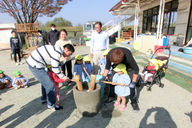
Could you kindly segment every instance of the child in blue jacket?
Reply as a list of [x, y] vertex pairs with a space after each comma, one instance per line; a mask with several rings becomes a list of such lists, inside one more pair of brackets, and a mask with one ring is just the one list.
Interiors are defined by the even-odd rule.
[[115, 86], [115, 94], [117, 95], [117, 99], [114, 105], [116, 107], [120, 105], [121, 99], [122, 101], [122, 105], [120, 109], [123, 111], [126, 107], [126, 97], [130, 95], [130, 90], [129, 85], [131, 81], [126, 70], [126, 66], [123, 64], [118, 64], [114, 69], [115, 73], [116, 72], [113, 77], [112, 81], [116, 83], [120, 83], [119, 84]]
[[23, 76], [20, 71], [17, 70], [12, 73], [16, 76], [15, 77], [13, 80], [12, 85], [12, 86], [16, 88], [15, 89], [23, 88], [27, 88], [28, 87], [27, 83], [28, 85], [28, 79]]
[[80, 79], [82, 83], [83, 82], [85, 81], [85, 73], [83, 69], [83, 57], [82, 56], [78, 54], [78, 55], [75, 56], [75, 60], [74, 71], [73, 75], [75, 76], [76, 75], [80, 75]]

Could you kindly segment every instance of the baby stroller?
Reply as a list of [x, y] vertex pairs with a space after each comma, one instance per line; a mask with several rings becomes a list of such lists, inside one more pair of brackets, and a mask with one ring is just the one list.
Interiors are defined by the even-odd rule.
[[[156, 84], [160, 85], [158, 86], [162, 88], [164, 87], [164, 85], [161, 81], [161, 79], [165, 76], [165, 72], [168, 67], [168, 64], [171, 53], [170, 47], [165, 47], [167, 48], [159, 48], [155, 51], [151, 57], [151, 59], [156, 59], [158, 62], [158, 60], [166, 62], [157, 68], [159, 69], [157, 71], [156, 69], [153, 73], [153, 75], [148, 78], [146, 82], [145, 80], [145, 84], [147, 86], [147, 90], [150, 91], [151, 91], [151, 87], [155, 84]], [[166, 56], [158, 56], [157, 54], [159, 50], [168, 50], [169, 52], [170, 53]], [[145, 66], [143, 71], [141, 72], [144, 73], [146, 71], [150, 72], [153, 70], [149, 70], [148, 71], [147, 66]], [[140, 80], [144, 81], [143, 79], [145, 79], [141, 76], [140, 75]]]

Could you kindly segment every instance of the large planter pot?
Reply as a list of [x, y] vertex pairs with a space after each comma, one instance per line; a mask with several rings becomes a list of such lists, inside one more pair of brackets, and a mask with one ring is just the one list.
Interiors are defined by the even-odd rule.
[[98, 113], [100, 106], [100, 85], [97, 84], [96, 87], [96, 89], [92, 91], [89, 91], [85, 89], [82, 91], [77, 90], [77, 86], [74, 86], [73, 89], [73, 93], [76, 106], [78, 110], [82, 115], [86, 116], [90, 115], [94, 115]]

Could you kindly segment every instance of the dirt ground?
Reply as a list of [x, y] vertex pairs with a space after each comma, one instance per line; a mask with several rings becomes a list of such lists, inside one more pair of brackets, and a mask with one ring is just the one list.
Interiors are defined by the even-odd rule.
[[[29, 79], [29, 88], [19, 89], [20, 90], [10, 89], [6, 89], [0, 90], [0, 128], [10, 128], [14, 127], [23, 128], [45, 128], [43, 127], [53, 128], [57, 127], [62, 128], [125, 128], [192, 128], [192, 94], [180, 87], [165, 79], [162, 80], [165, 85], [164, 89], [154, 85], [151, 92], [147, 91], [145, 86], [140, 92], [139, 101], [140, 111], [133, 111], [131, 106], [129, 102], [125, 111], [123, 112], [118, 109], [120, 108], [114, 108], [112, 103], [107, 104], [103, 105], [100, 111], [96, 116], [90, 117], [82, 117], [76, 108], [74, 100], [73, 95], [72, 87], [66, 90], [61, 89], [60, 92], [61, 96], [65, 99], [60, 103], [65, 109], [53, 112], [55, 111], [47, 109], [46, 105], [42, 105], [40, 101], [41, 93], [41, 87], [38, 81], [37, 81], [29, 70], [27, 64], [16, 66], [13, 61], [10, 60], [10, 56], [9, 51], [0, 51], [0, 61], [1, 59], [0, 69], [4, 70], [6, 74], [13, 78], [13, 71], [16, 69], [20, 70], [23, 74], [23, 75]], [[79, 54], [85, 55], [89, 52], [89, 48], [85, 46], [77, 46], [74, 55]]]

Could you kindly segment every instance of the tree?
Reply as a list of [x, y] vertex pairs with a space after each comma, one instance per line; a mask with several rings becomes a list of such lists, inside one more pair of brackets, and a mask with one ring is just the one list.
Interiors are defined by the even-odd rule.
[[70, 21], [66, 20], [61, 17], [57, 18], [56, 17], [53, 21], [49, 21], [45, 23], [45, 27], [50, 27], [51, 24], [54, 24], [58, 27], [71, 26], [72, 26], [72, 23]]
[[71, 0], [0, 0], [0, 13], [7, 13], [13, 17], [16, 21], [18, 23], [33, 23], [36, 21], [39, 16], [47, 16], [51, 17], [57, 13], [63, 8], [61, 7], [69, 2], [67, 1], [73, 1]]

